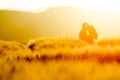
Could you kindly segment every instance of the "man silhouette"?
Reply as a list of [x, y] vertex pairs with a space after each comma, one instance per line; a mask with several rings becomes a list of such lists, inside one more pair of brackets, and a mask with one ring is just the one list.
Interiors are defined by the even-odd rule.
[[94, 43], [94, 39], [97, 39], [98, 37], [98, 35], [95, 29], [92, 25], [87, 25], [89, 24], [85, 22], [85, 23], [82, 24], [82, 29], [79, 34], [79, 38], [85, 41], [86, 41], [91, 44], [92, 43]]

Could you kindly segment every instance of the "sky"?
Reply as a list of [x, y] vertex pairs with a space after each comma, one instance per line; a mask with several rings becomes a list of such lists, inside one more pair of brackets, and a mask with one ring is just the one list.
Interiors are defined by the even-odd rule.
[[5, 8], [10, 9], [16, 9], [30, 11], [35, 9], [39, 9], [42, 8], [42, 9], [50, 7], [63, 6], [71, 6], [88, 9], [91, 9], [99, 11], [116, 12], [120, 12], [120, 1], [118, 0], [0, 0], [0, 8], [3, 9], [7, 9]]

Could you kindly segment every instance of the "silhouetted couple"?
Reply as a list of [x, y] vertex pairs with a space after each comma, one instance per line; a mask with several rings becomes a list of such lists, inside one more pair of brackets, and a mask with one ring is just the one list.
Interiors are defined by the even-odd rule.
[[90, 25], [87, 23], [83, 23], [82, 25], [82, 29], [79, 34], [79, 38], [85, 41], [86, 41], [91, 44], [94, 43], [94, 39], [97, 39], [98, 37], [98, 35], [95, 29], [92, 25]]

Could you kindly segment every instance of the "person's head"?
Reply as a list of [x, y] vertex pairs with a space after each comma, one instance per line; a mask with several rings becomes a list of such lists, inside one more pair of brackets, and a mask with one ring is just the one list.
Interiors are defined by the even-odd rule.
[[83, 30], [84, 29], [87, 29], [88, 27], [88, 23], [86, 22], [85, 21], [82, 25]]

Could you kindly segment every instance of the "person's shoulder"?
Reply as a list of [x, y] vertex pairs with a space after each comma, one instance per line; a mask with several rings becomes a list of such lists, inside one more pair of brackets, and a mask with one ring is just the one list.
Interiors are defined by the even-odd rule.
[[93, 25], [89, 25], [89, 28], [94, 28], [94, 26]]
[[93, 25], [89, 25], [89, 29], [94, 30], [95, 30], [94, 26]]

